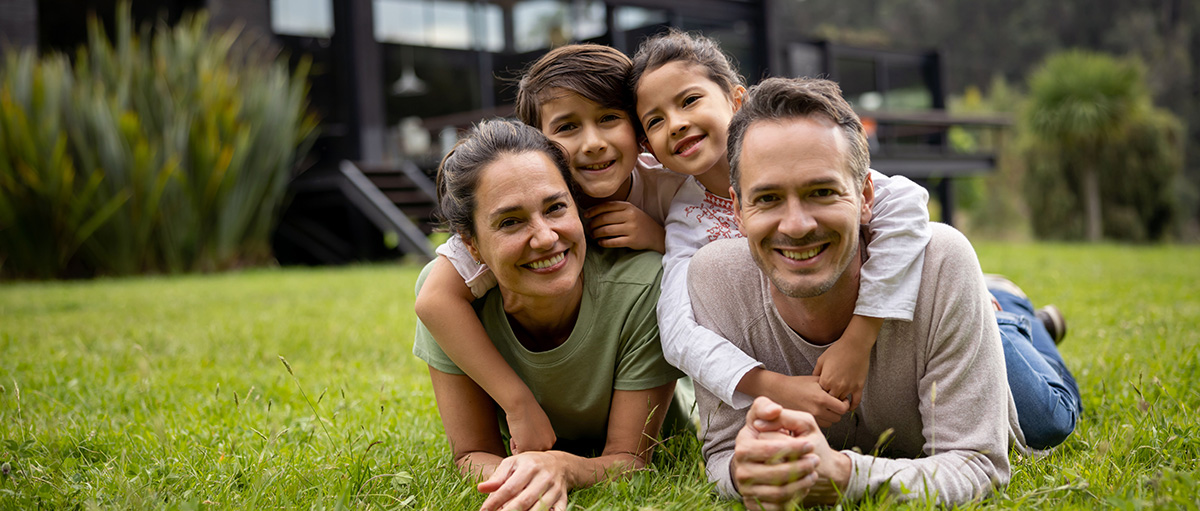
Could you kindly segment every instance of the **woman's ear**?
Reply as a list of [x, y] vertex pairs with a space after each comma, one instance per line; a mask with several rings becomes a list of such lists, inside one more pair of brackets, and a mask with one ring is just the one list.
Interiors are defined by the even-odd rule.
[[477, 263], [482, 263], [481, 257], [479, 252], [476, 246], [473, 238], [463, 233], [459, 233], [463, 243], [467, 248], [471, 256], [475, 261]]
[[731, 95], [733, 110], [735, 113], [741, 108], [746, 92], [746, 87], [739, 85], [736, 86]]

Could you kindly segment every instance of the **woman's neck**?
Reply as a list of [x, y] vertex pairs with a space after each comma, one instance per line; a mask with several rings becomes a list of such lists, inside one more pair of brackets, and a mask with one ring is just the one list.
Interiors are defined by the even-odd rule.
[[547, 351], [563, 344], [573, 331], [581, 307], [583, 287], [581, 278], [566, 296], [544, 297], [534, 297], [501, 291], [505, 310], [510, 320], [511, 327], [521, 344], [531, 351], [539, 352]]

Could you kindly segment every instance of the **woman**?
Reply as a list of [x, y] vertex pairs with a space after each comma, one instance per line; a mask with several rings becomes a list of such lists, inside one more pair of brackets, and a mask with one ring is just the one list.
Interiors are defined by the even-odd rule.
[[475, 304], [478, 316], [499, 351], [536, 397], [549, 418], [558, 440], [553, 451], [524, 452], [506, 457], [502, 419], [498, 422], [495, 402], [443, 354], [425, 328], [419, 325], [413, 353], [428, 363], [438, 408], [459, 469], [482, 480], [478, 490], [491, 493], [483, 509], [548, 507], [565, 510], [568, 492], [645, 466], [671, 400], [674, 381], [683, 375], [663, 360], [655, 317], [661, 267], [658, 254], [587, 247], [582, 223], [571, 193], [567, 162], [559, 149], [536, 129], [513, 121], [493, 120], [478, 125], [443, 160], [438, 177], [439, 206], [445, 222], [462, 237], [472, 255], [492, 270], [499, 285]]

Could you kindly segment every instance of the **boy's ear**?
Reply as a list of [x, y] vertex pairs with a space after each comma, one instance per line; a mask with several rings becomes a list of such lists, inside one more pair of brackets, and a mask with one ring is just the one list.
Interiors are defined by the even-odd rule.
[[733, 91], [731, 96], [733, 108], [733, 111], [736, 112], [741, 108], [746, 92], [745, 86], [737, 85]]

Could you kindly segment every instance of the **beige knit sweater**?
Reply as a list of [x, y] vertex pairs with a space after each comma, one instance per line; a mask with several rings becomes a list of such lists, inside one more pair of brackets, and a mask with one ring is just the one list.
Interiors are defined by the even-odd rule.
[[[947, 505], [979, 498], [1010, 479], [1008, 445], [1025, 449], [1006, 376], [999, 333], [977, 258], [965, 237], [949, 226], [934, 224], [925, 259], [913, 322], [886, 320], [873, 350], [861, 405], [824, 432], [832, 447], [849, 455], [854, 469], [844, 498], [854, 501], [882, 490], [899, 499], [930, 498]], [[755, 264], [744, 239], [713, 242], [695, 255], [689, 273], [689, 289], [698, 322], [728, 339], [771, 371], [792, 375], [809, 375], [825, 347], [806, 342], [784, 323], [770, 298], [768, 281]], [[746, 409], [734, 410], [698, 385], [696, 389], [708, 475], [727, 496], [736, 496], [730, 470], [735, 438], [745, 419]], [[890, 430], [882, 446], [876, 443]]]

